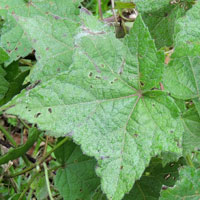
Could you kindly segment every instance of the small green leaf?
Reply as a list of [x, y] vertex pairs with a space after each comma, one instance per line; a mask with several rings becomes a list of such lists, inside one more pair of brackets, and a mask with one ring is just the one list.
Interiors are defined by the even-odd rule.
[[8, 123], [12, 126], [17, 126], [18, 122], [17, 118], [8, 118]]
[[171, 199], [182, 200], [199, 200], [200, 196], [200, 183], [199, 185], [200, 179], [200, 170], [190, 167], [185, 167], [180, 170], [180, 177], [176, 184], [173, 188], [168, 188], [167, 190], [163, 190], [161, 193], [161, 195], [160, 200], [167, 200]]

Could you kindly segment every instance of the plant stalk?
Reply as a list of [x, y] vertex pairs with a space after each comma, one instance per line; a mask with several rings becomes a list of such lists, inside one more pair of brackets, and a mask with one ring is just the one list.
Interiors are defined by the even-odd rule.
[[[1, 125], [0, 124], [0, 129], [10, 143], [15, 147], [17, 147], [18, 146], [16, 142], [8, 131]], [[29, 166], [29, 162], [26, 156], [24, 154], [22, 157], [26, 165]]]
[[186, 155], [186, 161], [188, 165], [194, 168], [195, 167], [190, 156], [191, 155]]
[[100, 19], [103, 21], [102, 7], [101, 0], [98, 0], [98, 7]]
[[45, 175], [46, 184], [49, 196], [50, 200], [54, 200], [50, 189], [49, 179], [48, 175], [48, 171], [46, 163], [44, 162], [43, 164]]
[[17, 143], [16, 142], [7, 130], [1, 125], [0, 124], [0, 129], [10, 143], [15, 147], [17, 147]]
[[18, 200], [22, 200], [24, 196], [33, 182], [35, 179], [40, 173], [41, 172], [38, 172], [34, 174], [31, 178], [27, 184], [27, 185], [21, 194]]
[[7, 176], [7, 178], [12, 178], [23, 174], [31, 170], [37, 166], [38, 166], [46, 160], [51, 154], [53, 152], [65, 143], [68, 139], [68, 137], [66, 137], [62, 140], [56, 145], [45, 155], [37, 162], [33, 164], [29, 167], [28, 167], [21, 171], [11, 175]]

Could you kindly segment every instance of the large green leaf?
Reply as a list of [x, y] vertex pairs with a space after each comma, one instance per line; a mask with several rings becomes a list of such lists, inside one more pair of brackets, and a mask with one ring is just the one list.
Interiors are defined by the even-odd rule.
[[[38, 51], [43, 51], [42, 57], [45, 52], [48, 51], [46, 54], [52, 57], [53, 54], [52, 43], [56, 42], [55, 46], [58, 45], [64, 44], [71, 39], [71, 35], [73, 32], [74, 27], [73, 23], [77, 22], [77, 16], [79, 13], [78, 7], [80, 0], [73, 1], [69, 0], [43, 0], [39, 1], [35, 0], [28, 2], [24, 0], [15, 0], [14, 2], [11, 0], [2, 0], [0, 3], [0, 8], [3, 10], [8, 10], [8, 15], [2, 31], [1, 46], [6, 49], [10, 56], [11, 57], [10, 62], [24, 56], [28, 55], [33, 50], [31, 46], [36, 47], [33, 44], [37, 43], [40, 38], [43, 42], [43, 46], [40, 46], [40, 49], [37, 48]], [[18, 23], [20, 21], [20, 17], [30, 18], [36, 16], [42, 16], [43, 18], [35, 23], [27, 19], [27, 23]], [[33, 34], [31, 27], [34, 26], [35, 30], [38, 25], [37, 33], [33, 38]], [[50, 47], [47, 43], [50, 39], [47, 37], [54, 37], [54, 42], [53, 40]], [[22, 29], [21, 26], [23, 24], [28, 29]], [[61, 28], [59, 27], [62, 23], [66, 25]], [[41, 20], [46, 23], [43, 25], [40, 24]], [[27, 37], [27, 33], [31, 33], [29, 38]], [[26, 26], [29, 22], [29, 27]], [[57, 55], [60, 52], [56, 52]], [[62, 59], [59, 60], [62, 62]], [[57, 22], [55, 26], [55, 22]], [[64, 51], [67, 52], [67, 50]]]
[[147, 29], [142, 20], [140, 15], [135, 22], [134, 26], [126, 40], [126, 45], [121, 41], [117, 40], [112, 32], [100, 31], [99, 29], [95, 31], [95, 26], [86, 27], [76, 38], [76, 50], [73, 58], [74, 62], [69, 71], [64, 73], [58, 74], [53, 78], [28, 91], [24, 91], [1, 109], [8, 108], [7, 113], [16, 115], [32, 123], [36, 123], [40, 129], [47, 130], [50, 135], [57, 136], [67, 136], [72, 137], [75, 142], [80, 145], [84, 153], [90, 156], [94, 156], [98, 161], [97, 173], [101, 178], [102, 189], [106, 194], [109, 199], [117, 200], [122, 198], [124, 194], [130, 191], [135, 181], [140, 178], [146, 166], [149, 164], [151, 157], [161, 153], [162, 151], [181, 152], [181, 141], [183, 129], [179, 119], [179, 110], [173, 99], [164, 92], [156, 90], [152, 92], [152, 88], [157, 87], [162, 78], [163, 57], [161, 53], [158, 53]]
[[150, 166], [146, 169], [141, 178], [141, 179], [135, 182], [134, 186], [129, 194], [124, 197], [124, 200], [145, 200], [143, 199], [150, 200], [158, 200], [160, 195], [161, 188], [172, 187], [176, 181], [178, 177], [178, 168], [184, 163], [182, 158], [177, 162], [172, 162], [168, 164], [164, 167], [162, 165], [162, 160], [157, 158], [153, 158], [150, 163]]
[[160, 200], [167, 200], [171, 199], [175, 200], [199, 200], [200, 196], [200, 183], [199, 185], [200, 179], [200, 170], [190, 167], [185, 167], [180, 170], [180, 179], [173, 188], [168, 188], [167, 190], [163, 190], [161, 193], [161, 197]]
[[[100, 188], [100, 179], [96, 176], [95, 172], [95, 168], [96, 162], [93, 158], [90, 158], [82, 153], [80, 147], [76, 145], [72, 142], [71, 141], [67, 141], [64, 145], [59, 148], [55, 153], [57, 160], [59, 160], [62, 165], [66, 166], [60, 169], [56, 172], [56, 176], [54, 180], [55, 182], [55, 186], [63, 197], [64, 199], [69, 200], [67, 199], [73, 200], [82, 199], [86, 200], [95, 199], [93, 198], [99, 190]], [[103, 198], [99, 198], [99, 200], [104, 199], [103, 195], [100, 189], [100, 193], [102, 197]]]

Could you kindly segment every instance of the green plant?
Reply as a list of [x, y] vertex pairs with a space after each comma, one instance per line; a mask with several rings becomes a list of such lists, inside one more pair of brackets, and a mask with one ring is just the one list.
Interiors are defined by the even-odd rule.
[[[60, 195], [65, 199], [75, 200], [80, 199], [107, 199], [111, 200], [130, 199], [199, 199], [200, 193], [198, 184], [200, 179], [199, 171], [200, 125], [199, 80], [200, 50], [199, 46], [200, 38], [199, 30], [200, 22], [199, 14], [200, 10], [200, 1], [163, 1], [135, 0], [136, 7], [139, 13], [128, 34], [123, 39], [117, 39], [113, 27], [84, 12], [80, 12], [79, 6], [82, 1], [63, 1], [57, 0], [47, 1], [43, 0], [39, 1], [7, 0], [1, 0], [0, 6], [4, 23], [1, 37], [2, 57], [2, 72], [0, 76], [0, 80], [4, 86], [0, 98], [6, 99], [0, 109], [5, 115], [13, 115], [22, 120], [23, 127], [31, 131], [34, 125], [42, 132], [49, 136], [58, 138], [55, 144], [48, 144], [47, 138], [43, 156], [32, 165], [27, 161], [26, 152], [37, 138], [40, 132], [32, 139], [31, 135], [26, 144], [20, 147], [15, 146], [15, 150], [19, 153], [12, 158], [13, 149], [0, 158], [4, 163], [22, 155], [27, 167], [23, 170], [9, 173], [5, 178], [15, 178], [27, 172], [31, 173], [31, 177], [18, 198], [23, 199], [25, 194], [29, 190], [30, 197], [35, 189], [34, 182], [36, 177], [41, 177], [40, 185], [45, 185], [46, 194], [52, 199]], [[11, 83], [10, 79], [6, 79], [6, 71], [13, 62], [19, 58], [19, 62], [26, 66], [26, 70], [19, 73], [24, 73], [31, 68], [30, 74], [23, 77], [17, 92], [7, 95], [10, 99], [6, 98], [6, 93]], [[56, 161], [47, 166], [45, 161], [54, 151]], [[3, 131], [8, 141], [12, 141], [11, 136], [7, 131]], [[53, 176], [54, 186], [48, 181]], [[55, 177], [50, 173], [56, 169]], [[30, 62], [29, 56], [35, 57]]]

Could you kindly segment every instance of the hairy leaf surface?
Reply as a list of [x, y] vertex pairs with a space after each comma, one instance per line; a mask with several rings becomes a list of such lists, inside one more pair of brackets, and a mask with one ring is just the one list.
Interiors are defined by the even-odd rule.
[[80, 145], [84, 153], [97, 159], [98, 165], [96, 172], [101, 178], [102, 189], [109, 199], [117, 200], [122, 199], [125, 193], [129, 192], [135, 181], [140, 178], [146, 166], [149, 164], [151, 157], [161, 153], [162, 151], [181, 152], [181, 140], [183, 129], [179, 119], [179, 110], [172, 98], [168, 96], [165, 92], [157, 90], [153, 91], [152, 88], [157, 87], [162, 79], [163, 55], [157, 51], [148, 31], [142, 19], [139, 15], [130, 34], [126, 39], [125, 43], [116, 39], [113, 33], [104, 31], [96, 30], [94, 26], [90, 26], [77, 35], [76, 42], [76, 50], [73, 59], [74, 61], [68, 72], [58, 74], [53, 78], [28, 91], [24, 91], [3, 108], [8, 108], [7, 113], [16, 115], [33, 123], [37, 123], [40, 129], [49, 131], [52, 136], [67, 136], [72, 137], [75, 142]]

